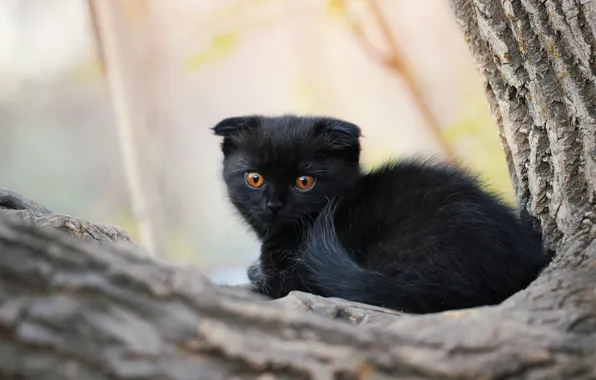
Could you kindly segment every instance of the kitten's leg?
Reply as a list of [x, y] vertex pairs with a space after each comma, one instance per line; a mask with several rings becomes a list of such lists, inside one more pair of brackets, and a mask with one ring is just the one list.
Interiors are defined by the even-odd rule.
[[262, 246], [259, 261], [250, 266], [247, 271], [252, 287], [252, 291], [274, 299], [284, 297], [291, 291], [296, 290], [307, 291], [302, 280], [304, 276], [298, 262], [293, 254], [293, 250], [283, 249], [277, 244], [270, 242], [265, 242]]
[[283, 272], [277, 272], [266, 275], [262, 275], [254, 282], [251, 281], [252, 291], [266, 296], [275, 299], [283, 297], [293, 290], [301, 290], [296, 287], [294, 279]]

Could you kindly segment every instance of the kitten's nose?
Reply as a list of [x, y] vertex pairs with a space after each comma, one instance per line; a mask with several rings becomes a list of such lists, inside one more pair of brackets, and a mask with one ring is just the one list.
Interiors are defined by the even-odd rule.
[[277, 214], [283, 206], [283, 204], [281, 201], [275, 200], [271, 200], [266, 203], [267, 207], [273, 215]]

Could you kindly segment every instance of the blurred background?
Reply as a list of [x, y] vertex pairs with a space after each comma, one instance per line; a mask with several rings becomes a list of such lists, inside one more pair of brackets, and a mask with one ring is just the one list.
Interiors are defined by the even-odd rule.
[[208, 129], [224, 117], [256, 113], [272, 114], [291, 113], [329, 115], [357, 123], [363, 130], [363, 163], [368, 168], [390, 157], [412, 154], [434, 154], [459, 160], [482, 175], [487, 187], [513, 202], [513, 194], [499, 140], [474, 63], [446, 2], [399, 0], [1, 0], [0, 11], [0, 184], [34, 199], [54, 211], [121, 226], [150, 251], [200, 268], [216, 282], [239, 283], [246, 281], [244, 268], [257, 257], [258, 242], [228, 204], [220, 174], [221, 162], [218, 139]]

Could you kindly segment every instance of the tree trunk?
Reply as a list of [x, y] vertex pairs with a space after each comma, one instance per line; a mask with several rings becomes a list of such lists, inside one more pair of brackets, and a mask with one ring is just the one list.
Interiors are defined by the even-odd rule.
[[[41, 379], [366, 379], [504, 379], [596, 379], [596, 132], [594, 95], [596, 83], [596, 2], [562, 1], [452, 0], [454, 11], [486, 82], [487, 95], [498, 126], [521, 207], [532, 215], [544, 233], [548, 246], [558, 252], [555, 260], [533, 284], [500, 305], [420, 316], [408, 315], [336, 299], [327, 299], [295, 292], [278, 301], [265, 301], [242, 289], [215, 287], [194, 269], [178, 267], [138, 253], [121, 232], [114, 234], [113, 229], [36, 211], [8, 211], [0, 214], [0, 378]], [[36, 225], [64, 226], [69, 232], [107, 243], [100, 245]], [[110, 240], [125, 242], [115, 246]]]
[[481, 0], [452, 0], [453, 9], [485, 81], [487, 97], [500, 134], [519, 203], [539, 221], [548, 246], [554, 249], [575, 234], [589, 231], [595, 222], [596, 188], [596, 2], [580, 0]]

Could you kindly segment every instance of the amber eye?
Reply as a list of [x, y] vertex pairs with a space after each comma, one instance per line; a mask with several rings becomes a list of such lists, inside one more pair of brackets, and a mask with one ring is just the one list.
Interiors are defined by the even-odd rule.
[[262, 175], [256, 172], [247, 172], [245, 176], [246, 183], [247, 183], [250, 187], [257, 188], [261, 187], [264, 183], [264, 179]]
[[314, 177], [310, 176], [302, 176], [298, 178], [297, 178], [295, 182], [295, 186], [300, 190], [305, 191], [311, 189], [315, 182], [315, 181]]

